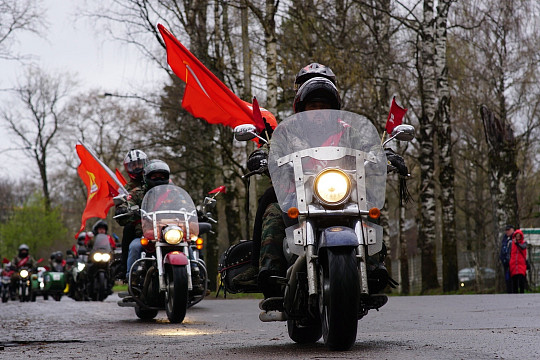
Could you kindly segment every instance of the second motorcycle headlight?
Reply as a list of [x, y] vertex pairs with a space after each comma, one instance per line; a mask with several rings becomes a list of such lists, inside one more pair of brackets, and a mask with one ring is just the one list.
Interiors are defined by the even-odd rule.
[[339, 169], [325, 169], [316, 176], [314, 183], [314, 191], [317, 198], [324, 204], [334, 206], [344, 203], [349, 197], [351, 189], [351, 182], [349, 177], [346, 173]]
[[24, 269], [20, 271], [20, 277], [23, 278], [27, 278], [29, 274], [30, 273], [26, 270]]
[[183, 238], [183, 230], [178, 227], [169, 227], [171, 228], [166, 228], [164, 232], [164, 238], [167, 243], [171, 245], [175, 245], [181, 242]]

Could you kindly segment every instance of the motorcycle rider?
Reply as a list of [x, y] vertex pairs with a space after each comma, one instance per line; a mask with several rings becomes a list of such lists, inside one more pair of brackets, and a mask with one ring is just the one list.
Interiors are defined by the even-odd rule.
[[[129, 177], [129, 181], [125, 187], [128, 192], [130, 197], [137, 199], [139, 196], [142, 199], [144, 189], [143, 170], [148, 160], [147, 156], [143, 151], [136, 149], [131, 149], [126, 155], [123, 162], [126, 171]], [[124, 226], [123, 230], [121, 248], [122, 246], [122, 254], [120, 270], [118, 271], [117, 278], [122, 279], [125, 277], [128, 258], [129, 246], [132, 240], [136, 238], [135, 230], [137, 222], [140, 222], [140, 218], [133, 221], [135, 222], [128, 223]]]
[[63, 272], [66, 264], [66, 260], [63, 259], [63, 255], [61, 251], [56, 251], [51, 254], [51, 256], [49, 262], [49, 266], [52, 272]]
[[155, 186], [169, 184], [170, 168], [164, 161], [158, 160], [150, 160], [145, 166], [143, 172], [143, 177], [144, 183], [140, 190], [135, 191], [131, 197], [124, 203], [117, 206], [116, 214], [130, 214], [125, 216], [117, 218], [118, 223], [122, 226], [132, 224], [134, 228], [133, 232], [135, 237], [130, 243], [128, 249], [126, 278], [134, 262], [139, 259], [143, 250], [140, 240], [143, 234], [139, 212], [130, 213], [130, 209], [134, 206], [140, 207], [143, 199], [147, 191]]
[[[270, 187], [259, 200], [259, 204], [255, 220], [253, 234], [253, 256], [251, 266], [232, 280], [235, 285], [253, 286], [258, 284], [259, 288], [266, 298], [281, 295], [281, 286], [269, 281], [271, 276], [285, 277], [287, 268], [287, 264], [283, 251], [283, 241], [285, 237], [285, 224], [284, 215], [277, 201], [274, 188]], [[296, 77], [294, 86], [296, 93], [293, 104], [293, 109], [296, 114], [313, 110], [332, 109], [341, 110], [341, 99], [336, 86], [336, 76], [329, 67], [316, 63], [312, 63], [300, 70]], [[383, 249], [380, 253], [368, 258], [368, 271], [380, 271], [387, 274], [383, 261], [386, 255], [386, 248], [383, 244]], [[348, 124], [342, 123], [342, 131], [320, 141], [323, 146], [329, 146], [339, 143], [340, 136], [348, 136], [347, 130]], [[387, 285], [383, 279], [376, 289], [372, 289], [373, 292], [379, 292]], [[260, 243], [260, 251], [257, 250]]]
[[[285, 236], [285, 225], [280, 207], [279, 208], [273, 185], [260, 198], [254, 223], [253, 238], [252, 264], [245, 271], [233, 278], [233, 282], [237, 285], [252, 286], [256, 285], [258, 278], [259, 286], [266, 297], [280, 295], [275, 293], [281, 290], [267, 284], [269, 277], [273, 275], [284, 276], [287, 266], [283, 251], [282, 243]], [[298, 113], [312, 110], [329, 109], [341, 110], [341, 99], [336, 87], [336, 77], [332, 70], [327, 66], [317, 63], [311, 63], [300, 70], [295, 79], [294, 86], [296, 93], [293, 104], [293, 112]], [[257, 167], [262, 159], [268, 156], [257, 149], [248, 160], [248, 166]]]
[[94, 224], [92, 228], [92, 232], [94, 235], [94, 237], [88, 237], [85, 241], [85, 247], [86, 245], [89, 249], [89, 250], [93, 248], [94, 238], [99, 234], [103, 234], [107, 235], [111, 248], [114, 249], [116, 248], [116, 244], [114, 240], [111, 236], [107, 234], [108, 232], [108, 225], [106, 221], [101, 219]]
[[18, 248], [18, 254], [12, 259], [11, 263], [15, 270], [16, 271], [12, 274], [11, 281], [11, 285], [13, 290], [17, 283], [18, 285], [19, 275], [19, 270], [24, 267], [29, 269], [30, 271], [36, 268], [37, 263], [33, 257], [29, 253], [30, 250], [28, 245], [22, 243]]

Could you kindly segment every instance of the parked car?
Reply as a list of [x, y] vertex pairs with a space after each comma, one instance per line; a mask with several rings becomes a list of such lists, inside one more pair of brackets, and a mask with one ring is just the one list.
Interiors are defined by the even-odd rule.
[[[474, 286], [476, 285], [476, 268], [464, 268], [458, 271], [458, 277], [461, 289], [462, 288]], [[479, 267], [480, 273], [479, 280], [482, 282], [479, 284], [485, 287], [490, 287], [495, 286], [496, 271], [494, 269], [483, 267]]]

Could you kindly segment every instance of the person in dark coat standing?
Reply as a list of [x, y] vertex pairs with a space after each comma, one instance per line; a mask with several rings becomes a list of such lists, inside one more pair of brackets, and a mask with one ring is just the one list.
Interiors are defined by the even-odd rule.
[[509, 244], [512, 240], [512, 236], [514, 232], [514, 225], [507, 225], [505, 229], [505, 233], [502, 238], [501, 243], [500, 256], [500, 260], [503, 266], [505, 279], [506, 289], [507, 293], [512, 293], [512, 283], [509, 270], [509, 261], [510, 255], [508, 252], [509, 248]]
[[518, 293], [518, 288], [520, 293], [524, 293], [525, 288], [526, 272], [527, 244], [524, 240], [524, 236], [522, 231], [519, 229], [513, 233], [511, 247], [509, 251], [510, 255], [509, 268], [512, 281], [513, 293]]

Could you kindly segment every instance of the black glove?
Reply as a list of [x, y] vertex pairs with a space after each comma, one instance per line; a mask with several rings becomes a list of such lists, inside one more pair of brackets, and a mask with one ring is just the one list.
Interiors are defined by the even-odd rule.
[[401, 176], [408, 177], [409, 175], [408, 169], [403, 158], [399, 155], [395, 153], [392, 149], [386, 147], [385, 152], [387, 158], [388, 166], [388, 172], [392, 172], [395, 171]]

